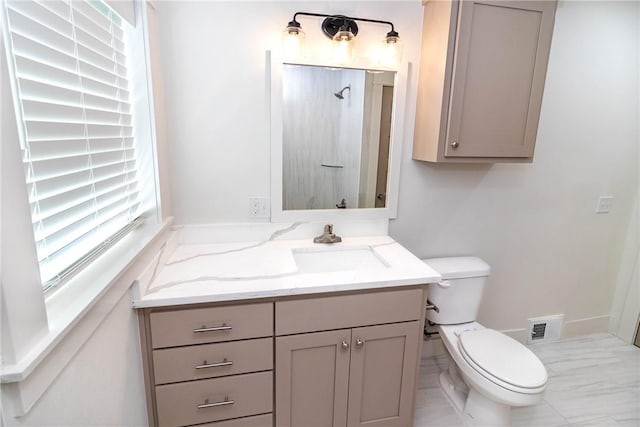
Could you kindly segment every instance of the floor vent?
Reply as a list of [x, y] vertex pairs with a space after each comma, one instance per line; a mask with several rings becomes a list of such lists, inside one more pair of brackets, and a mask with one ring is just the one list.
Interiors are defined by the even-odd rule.
[[533, 341], [541, 339], [544, 339], [545, 335], [546, 327], [547, 323], [534, 323], [532, 327], [531, 340]]
[[527, 343], [530, 344], [532, 343], [554, 341], [560, 339], [564, 316], [565, 315], [555, 315], [553, 316], [549, 316], [529, 319], [529, 326]]

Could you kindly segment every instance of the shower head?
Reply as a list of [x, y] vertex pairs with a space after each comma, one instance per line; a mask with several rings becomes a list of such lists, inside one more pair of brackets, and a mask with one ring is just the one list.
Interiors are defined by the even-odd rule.
[[350, 85], [349, 85], [347, 86], [346, 86], [338, 92], [334, 93], [334, 97], [335, 96], [339, 99], [344, 99], [344, 97], [343, 92], [348, 89], [350, 92]]

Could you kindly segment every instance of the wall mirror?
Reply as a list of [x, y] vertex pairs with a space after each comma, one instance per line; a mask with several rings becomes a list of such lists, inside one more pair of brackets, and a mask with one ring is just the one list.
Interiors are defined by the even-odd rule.
[[282, 210], [381, 208], [386, 207], [388, 169], [395, 72], [289, 64], [284, 64], [282, 76], [283, 173]]
[[404, 100], [404, 74], [398, 71], [338, 67], [318, 65], [277, 63], [271, 66], [272, 179], [271, 192], [272, 220], [330, 220], [334, 218], [394, 218], [396, 213], [403, 108]]

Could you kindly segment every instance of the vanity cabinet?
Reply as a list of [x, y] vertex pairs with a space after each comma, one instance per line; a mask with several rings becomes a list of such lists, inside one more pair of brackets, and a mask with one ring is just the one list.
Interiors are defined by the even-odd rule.
[[276, 425], [280, 427], [301, 426], [346, 426], [348, 389], [349, 365], [350, 361], [349, 346], [351, 342], [351, 330], [338, 330], [305, 334], [276, 338]]
[[273, 425], [273, 303], [260, 303], [226, 306], [148, 309], [142, 311], [140, 317], [142, 346], [145, 363], [145, 374], [147, 386], [147, 400], [150, 425], [158, 426], [181, 426], [204, 423], [217, 427], [253, 425], [263, 427]]
[[330, 294], [267, 298], [255, 302], [225, 302], [174, 307], [141, 308], [139, 316], [150, 426], [168, 426], [206, 425], [211, 427], [292, 426], [361, 426], [407, 427], [412, 425], [414, 399], [426, 300], [426, 286], [408, 286], [390, 289], [354, 291]]
[[531, 162], [533, 157], [556, 8], [556, 1], [491, 1], [485, 0], [441, 1], [431, 0], [424, 2], [422, 46], [413, 151], [413, 158], [422, 161], [451, 163], [506, 162]]
[[[276, 426], [281, 427], [310, 426], [370, 426], [400, 427], [412, 425], [414, 393], [418, 368], [420, 333], [424, 297], [422, 289], [310, 299], [309, 300], [276, 302], [276, 333], [298, 333], [276, 337]], [[312, 332], [337, 327], [343, 329]]]
[[419, 335], [419, 321], [280, 337], [276, 338], [276, 422], [278, 427], [310, 426], [317, 425], [350, 426], [373, 425], [402, 427], [411, 425]]

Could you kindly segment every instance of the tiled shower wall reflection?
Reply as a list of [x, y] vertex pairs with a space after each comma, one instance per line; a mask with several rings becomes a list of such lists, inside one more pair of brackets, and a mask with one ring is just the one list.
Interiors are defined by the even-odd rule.
[[[348, 207], [357, 207], [358, 199], [363, 121], [365, 71], [307, 66], [285, 65], [283, 72], [283, 209], [332, 209], [344, 198]], [[342, 99], [334, 95], [349, 85], [351, 90], [344, 90]]]

